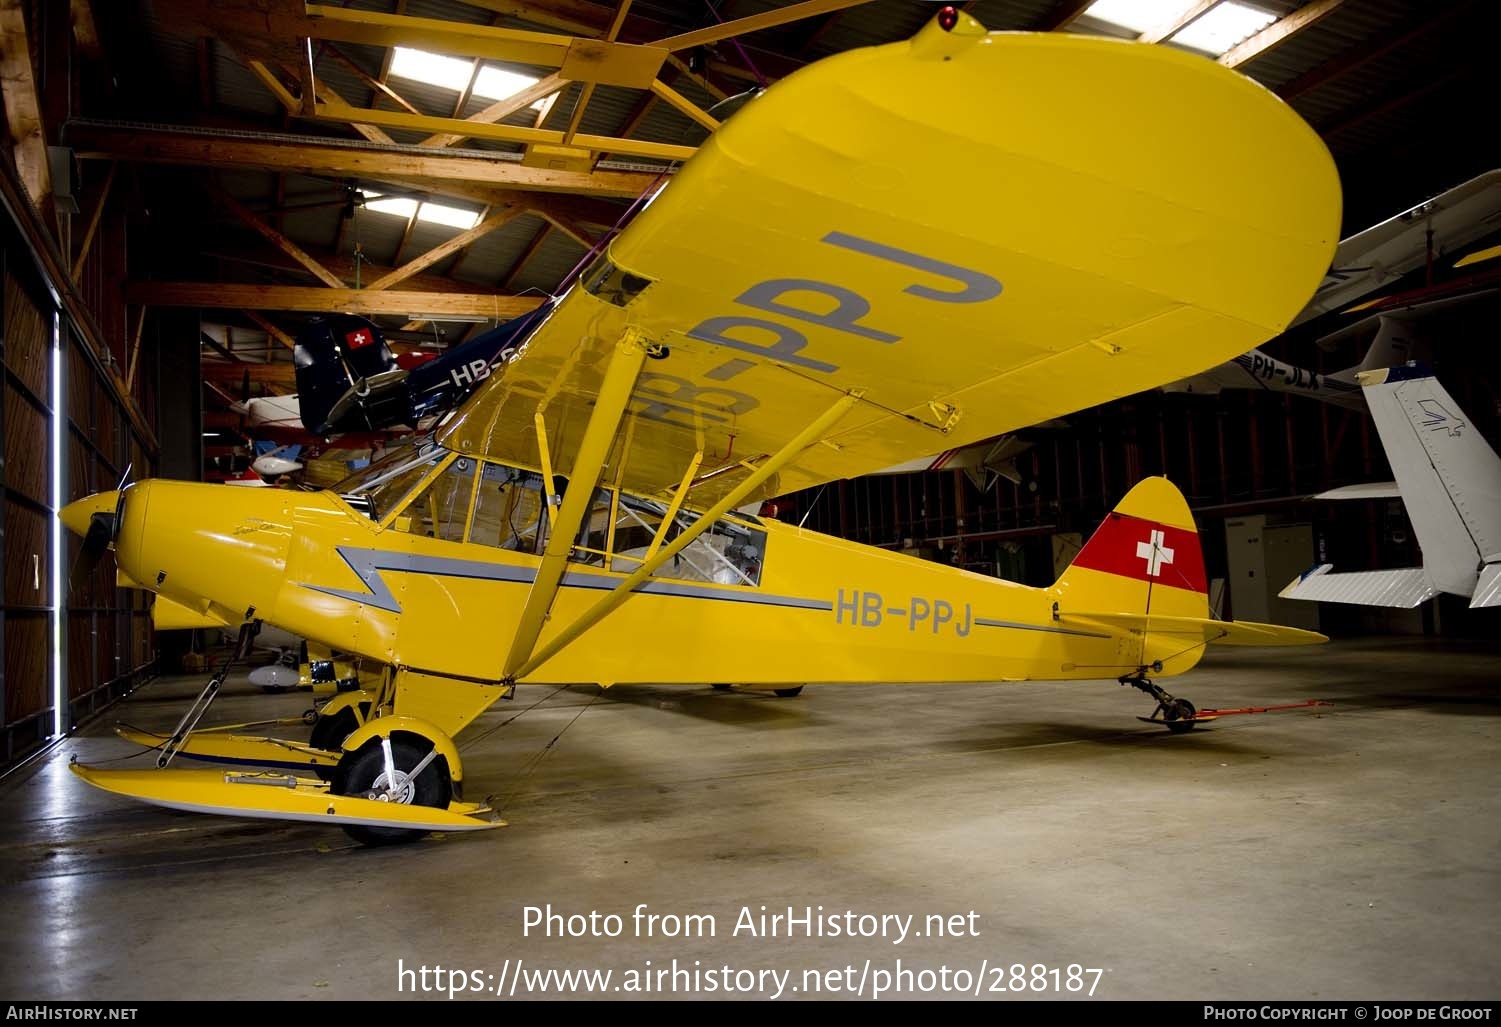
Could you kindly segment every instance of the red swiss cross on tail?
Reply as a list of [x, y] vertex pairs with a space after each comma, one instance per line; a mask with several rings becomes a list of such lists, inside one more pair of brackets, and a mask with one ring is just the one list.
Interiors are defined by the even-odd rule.
[[375, 339], [372, 331], [367, 328], [360, 328], [352, 332], [346, 333], [344, 337], [347, 347], [351, 350], [361, 349], [374, 343]]
[[1207, 588], [1201, 550], [1196, 532], [1168, 524], [1140, 518], [1116, 511], [1109, 514], [1075, 559], [1073, 565], [1120, 576], [1205, 593]]

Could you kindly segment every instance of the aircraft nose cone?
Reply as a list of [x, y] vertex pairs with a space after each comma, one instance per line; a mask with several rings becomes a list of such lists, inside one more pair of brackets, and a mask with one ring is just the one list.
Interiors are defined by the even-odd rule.
[[59, 511], [58, 516], [69, 530], [78, 536], [86, 536], [95, 513], [107, 514], [112, 517], [115, 513], [119, 497], [118, 491], [109, 491], [95, 494], [76, 501], [65, 506]]

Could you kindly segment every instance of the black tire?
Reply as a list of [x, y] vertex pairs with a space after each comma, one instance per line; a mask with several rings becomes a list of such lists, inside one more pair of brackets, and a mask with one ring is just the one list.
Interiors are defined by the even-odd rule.
[[1195, 725], [1196, 708], [1188, 699], [1177, 698], [1167, 705], [1163, 712], [1164, 722], [1170, 731], [1174, 733], [1185, 733], [1193, 729]]
[[733, 685], [725, 683], [711, 683], [711, 688], [718, 691], [729, 691], [733, 689]]
[[[342, 742], [360, 725], [352, 708], [346, 707], [330, 715], [320, 715], [314, 724], [310, 733], [309, 743], [312, 747], [333, 752], [339, 752]], [[314, 765], [314, 772], [323, 780], [327, 781], [332, 779], [334, 767], [323, 765]]]
[[791, 698], [800, 695], [804, 688], [803, 684], [798, 686], [774, 689], [774, 695], [784, 698]]
[[[374, 738], [354, 753], [346, 753], [334, 770], [330, 785], [331, 792], [340, 795], [361, 795], [372, 788], [384, 774], [384, 756], [380, 738]], [[413, 805], [447, 808], [452, 796], [452, 784], [446, 760], [441, 756], [428, 765], [414, 783], [414, 793], [408, 802]], [[416, 841], [427, 835], [425, 830], [349, 825], [343, 829], [354, 840], [368, 846], [399, 844]], [[430, 746], [410, 735], [391, 737], [393, 763], [398, 771], [410, 771], [430, 752]]]

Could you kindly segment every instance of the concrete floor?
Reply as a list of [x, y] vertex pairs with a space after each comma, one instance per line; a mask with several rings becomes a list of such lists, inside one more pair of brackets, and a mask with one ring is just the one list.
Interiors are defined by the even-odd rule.
[[[400, 998], [397, 970], [440, 966], [515, 980], [514, 967], [612, 970], [612, 989], [628, 970], [791, 970], [782, 998], [809, 997], [803, 970], [839, 970], [841, 988], [865, 978], [867, 998], [883, 971], [1043, 964], [1101, 969], [1097, 998], [1494, 999], [1501, 995], [1501, 745], [1501, 645], [1383, 639], [1304, 650], [1215, 650], [1195, 674], [1166, 683], [1204, 708], [1328, 699], [1332, 708], [1230, 718], [1179, 737], [1135, 721], [1151, 704], [1112, 683], [809, 688], [801, 698], [636, 687], [569, 690], [480, 739], [546, 693], [537, 687], [483, 717], [464, 739], [469, 794], [510, 794], [507, 828], [386, 849], [359, 849], [336, 829], [227, 819], [153, 809], [90, 790], [66, 771], [67, 760], [110, 761], [132, 752], [99, 723], [0, 786], [0, 844], [6, 929], [0, 940], [0, 992], [20, 999]], [[973, 914], [978, 936], [883, 938], [733, 936], [741, 907], [823, 907], [825, 914], [914, 914], [918, 932], [929, 914]], [[105, 715], [146, 727], [169, 727], [197, 682], [163, 678]], [[623, 916], [620, 938], [525, 935], [524, 907], [551, 905], [556, 912]], [[209, 718], [221, 722], [299, 713], [306, 695], [265, 696], [233, 678]], [[635, 938], [630, 914], [640, 902], [657, 914], [712, 914], [715, 938]], [[514, 776], [569, 722], [575, 721], [529, 777]]]

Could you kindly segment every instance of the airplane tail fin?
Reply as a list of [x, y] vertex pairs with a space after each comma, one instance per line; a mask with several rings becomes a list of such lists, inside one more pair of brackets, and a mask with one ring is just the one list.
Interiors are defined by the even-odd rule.
[[1501, 566], [1501, 458], [1469, 423], [1468, 418], [1425, 366], [1411, 365], [1361, 373], [1360, 381], [1421, 548], [1426, 576], [1437, 590], [1472, 597], [1472, 606], [1501, 605], [1501, 589], [1496, 588]]
[[308, 431], [321, 435], [335, 432], [374, 430], [408, 422], [410, 403], [403, 384], [408, 372], [401, 368], [378, 327], [366, 318], [353, 315], [333, 315], [311, 321], [297, 336], [294, 358], [301, 421]]
[[1282, 626], [1223, 620], [1211, 616], [1203, 555], [1192, 514], [1181, 492], [1164, 477], [1152, 477], [1137, 484], [1103, 522], [1054, 585], [1058, 598], [1054, 616], [1062, 623], [1119, 634], [1122, 656], [1151, 674], [1179, 674], [1193, 668], [1209, 643], [1272, 646], [1312, 644], [1328, 640], [1323, 635]]
[[1139, 482], [1102, 522], [1055, 584], [1065, 609], [1157, 614], [1204, 618], [1210, 614], [1203, 557], [1193, 517], [1181, 492], [1164, 477], [1151, 477]]

